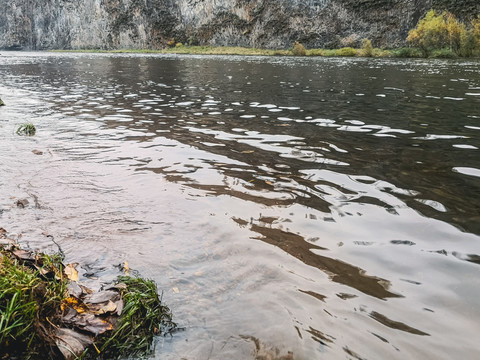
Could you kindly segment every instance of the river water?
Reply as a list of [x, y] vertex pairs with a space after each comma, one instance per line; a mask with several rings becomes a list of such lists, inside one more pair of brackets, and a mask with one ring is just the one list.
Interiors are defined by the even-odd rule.
[[[93, 288], [118, 276], [122, 262], [141, 275], [155, 280], [183, 331], [157, 341], [155, 359], [476, 359], [479, 353], [480, 300], [480, 62], [461, 61], [244, 57], [72, 54], [3, 52], [0, 57], [0, 96], [8, 106], [0, 108], [0, 223], [25, 247], [51, 252], [62, 250], [68, 262], [77, 262], [81, 280]], [[14, 129], [27, 120], [38, 128], [34, 137], [17, 136]], [[30, 201], [24, 209], [15, 205], [18, 199]]]

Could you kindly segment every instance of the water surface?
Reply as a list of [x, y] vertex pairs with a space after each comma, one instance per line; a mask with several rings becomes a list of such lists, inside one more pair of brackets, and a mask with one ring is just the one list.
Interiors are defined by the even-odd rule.
[[[475, 335], [480, 329], [480, 87], [479, 62], [410, 60], [112, 55], [30, 53], [2, 52], [0, 59], [0, 96], [8, 106], [0, 108], [0, 225], [16, 235], [23, 246], [44, 251], [64, 251], [68, 262], [78, 262], [81, 279], [94, 287], [117, 276], [122, 262], [157, 282], [184, 331], [158, 341], [156, 359], [409, 359], [474, 359], [479, 354]], [[35, 137], [15, 136], [15, 128], [27, 119], [38, 127]], [[16, 208], [16, 199], [29, 199], [26, 209]]]

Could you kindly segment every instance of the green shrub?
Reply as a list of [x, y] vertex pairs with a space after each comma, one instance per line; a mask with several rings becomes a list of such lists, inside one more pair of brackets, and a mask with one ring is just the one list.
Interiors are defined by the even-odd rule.
[[423, 56], [422, 52], [419, 49], [415, 48], [407, 48], [403, 47], [405, 48], [400, 48], [393, 50], [393, 54], [395, 57], [406, 58], [418, 58]]
[[306, 54], [306, 49], [301, 43], [297, 42], [296, 41], [292, 49], [292, 52], [294, 56], [305, 56]]
[[356, 56], [357, 52], [354, 48], [350, 47], [343, 47], [345, 48], [338, 49], [335, 53], [336, 56], [345, 56], [347, 57]]
[[372, 57], [373, 55], [373, 51], [374, 49], [370, 40], [366, 38], [362, 40], [362, 55], [366, 57]]
[[430, 57], [435, 58], [441, 58], [448, 59], [455, 58], [458, 56], [457, 55], [452, 49], [448, 48], [443, 48], [445, 49], [436, 49], [431, 51], [430, 56]]
[[471, 56], [476, 49], [480, 48], [480, 17], [472, 21], [470, 29], [463, 23], [458, 20], [452, 13], [446, 12], [438, 13], [431, 9], [422, 20], [420, 20], [416, 28], [411, 30], [408, 35], [407, 40], [410, 44], [419, 48], [426, 57], [435, 52], [435, 57], [441, 54], [445, 56], [451, 56], [444, 49], [449, 48], [455, 55], [466, 56]]
[[475, 39], [474, 32], [472, 31], [462, 32], [460, 39], [460, 44], [459, 55], [463, 57], [471, 57], [474, 53], [476, 48], [478, 47]]
[[309, 56], [324, 56], [324, 50], [322, 49], [310, 49], [306, 51], [306, 55]]
[[378, 48], [374, 48], [372, 54], [372, 56], [377, 57], [389, 57], [393, 56], [393, 52], [390, 50], [382, 49]]

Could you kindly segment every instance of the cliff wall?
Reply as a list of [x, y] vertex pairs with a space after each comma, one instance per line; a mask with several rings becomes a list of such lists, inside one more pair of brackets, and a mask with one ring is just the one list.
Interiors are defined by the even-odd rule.
[[163, 48], [170, 39], [188, 44], [231, 45], [268, 48], [288, 48], [295, 41], [299, 41], [308, 47], [336, 47], [358, 45], [362, 38], [370, 38], [375, 46], [393, 47], [403, 45], [408, 32], [430, 8], [448, 9], [465, 20], [480, 12], [480, 1], [475, 0], [248, 0], [19, 0], [0, 0], [0, 49], [74, 49], [97, 48], [104, 49], [127, 48]]

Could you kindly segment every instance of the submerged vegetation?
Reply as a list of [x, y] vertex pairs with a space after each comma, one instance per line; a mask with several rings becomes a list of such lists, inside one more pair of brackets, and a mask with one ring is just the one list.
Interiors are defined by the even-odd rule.
[[78, 283], [78, 274], [72, 265], [64, 266], [62, 256], [33, 253], [21, 249], [6, 238], [6, 231], [0, 227], [0, 237], [3, 244], [0, 248], [0, 358], [55, 359], [110, 359], [122, 356], [145, 356], [151, 353], [154, 335], [171, 334], [176, 328], [169, 308], [163, 304], [158, 295], [156, 284], [151, 280], [128, 276], [119, 276], [113, 286], [96, 293]]
[[36, 127], [32, 124], [34, 123], [24, 123], [18, 127], [16, 133], [19, 135], [33, 136], [36, 132]]

